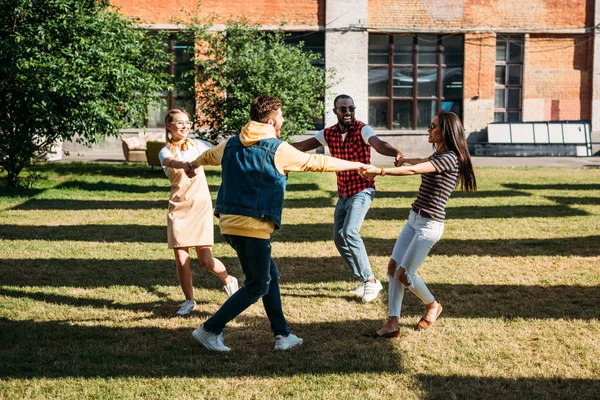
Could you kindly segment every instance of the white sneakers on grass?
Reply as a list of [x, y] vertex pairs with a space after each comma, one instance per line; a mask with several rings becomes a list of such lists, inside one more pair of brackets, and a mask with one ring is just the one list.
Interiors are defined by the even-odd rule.
[[[200, 326], [191, 333], [194, 339], [208, 350], [213, 351], [227, 352], [232, 349], [224, 345], [222, 334], [217, 335], [204, 330], [203, 325]], [[277, 351], [283, 351], [288, 350], [293, 347], [302, 344], [304, 340], [291, 333], [287, 336], [277, 335], [274, 349]]]
[[203, 325], [202, 325], [192, 332], [193, 338], [207, 349], [212, 351], [216, 351], [227, 352], [231, 350], [229, 347], [225, 346], [223, 341], [222, 334], [217, 335], [204, 330]]
[[291, 333], [287, 337], [282, 335], [277, 335], [276, 338], [274, 350], [279, 351], [284, 351], [289, 349], [295, 346], [303, 344], [303, 339], [302, 339]]
[[382, 285], [380, 281], [376, 279], [374, 283], [368, 282], [370, 281], [364, 282], [364, 293], [362, 297], [362, 302], [367, 303], [373, 300], [378, 296], [379, 292], [383, 289]]
[[193, 311], [197, 308], [196, 302], [193, 300], [186, 300], [182, 305], [180, 309], [175, 313], [179, 316], [181, 316], [185, 317], [190, 316]]
[[363, 281], [358, 287], [354, 289], [349, 291], [349, 294], [351, 294], [355, 296], [360, 297], [362, 298], [364, 294], [365, 284]]
[[223, 286], [223, 290], [227, 293], [228, 297], [231, 297], [239, 288], [238, 284], [238, 280], [234, 277], [230, 275], [231, 280], [230, 283]]

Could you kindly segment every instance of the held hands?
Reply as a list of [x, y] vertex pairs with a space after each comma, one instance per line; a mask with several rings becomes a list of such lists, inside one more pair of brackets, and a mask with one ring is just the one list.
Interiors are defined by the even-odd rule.
[[406, 162], [406, 158], [404, 154], [400, 152], [398, 152], [395, 158], [394, 165], [395, 167], [399, 167], [404, 165]]
[[194, 162], [186, 162], [183, 167], [185, 174], [190, 178], [194, 177], [196, 174], [195, 168], [194, 166]]
[[374, 177], [382, 174], [382, 169], [371, 165], [367, 165], [369, 166], [362, 167], [358, 170], [359, 174], [364, 177]]

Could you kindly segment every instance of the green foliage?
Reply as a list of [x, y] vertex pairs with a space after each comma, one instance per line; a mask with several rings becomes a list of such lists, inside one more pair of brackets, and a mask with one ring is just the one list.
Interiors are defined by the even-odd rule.
[[184, 75], [178, 85], [180, 90], [191, 93], [193, 88], [198, 103], [196, 121], [198, 125], [207, 127], [208, 131], [203, 134], [205, 139], [213, 141], [222, 136], [236, 134], [249, 119], [249, 111], [251, 100], [260, 94], [278, 97], [282, 100], [285, 122], [282, 129], [282, 138], [304, 133], [314, 126], [314, 120], [320, 118], [324, 111], [323, 98], [326, 90], [325, 71], [310, 63], [318, 59], [320, 55], [305, 51], [302, 43], [298, 46], [287, 45], [284, 40], [287, 35], [281, 30], [274, 32], [261, 31], [259, 25], [251, 25], [243, 21], [229, 23], [223, 31], [216, 32], [210, 29], [210, 23], [202, 23], [197, 20], [183, 29], [182, 36], [197, 44], [193, 52], [194, 70]]
[[136, 122], [145, 120], [149, 103], [166, 84], [168, 56], [159, 37], [149, 35], [134, 22], [109, 9], [109, 2], [105, 0], [0, 0], [0, 66], [0, 165], [7, 171], [9, 184], [14, 185], [21, 170], [37, 157], [45, 154], [57, 140], [75, 139], [79, 143], [88, 145], [97, 143], [108, 135], [118, 135], [124, 120]]

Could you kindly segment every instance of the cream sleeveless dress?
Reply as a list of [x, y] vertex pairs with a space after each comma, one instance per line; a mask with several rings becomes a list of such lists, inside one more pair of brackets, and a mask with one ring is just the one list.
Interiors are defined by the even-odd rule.
[[[203, 167], [196, 168], [196, 176], [188, 178], [183, 169], [168, 168], [163, 166], [164, 171], [170, 181], [171, 189], [167, 219], [168, 249], [199, 246], [212, 246], [214, 242], [214, 228], [212, 202]], [[192, 140], [194, 145], [189, 145], [185, 152], [176, 147], [174, 155], [166, 146], [158, 153], [162, 165], [164, 159], [171, 158], [182, 161], [190, 161], [194, 160], [210, 147], [209, 143], [197, 140]]]

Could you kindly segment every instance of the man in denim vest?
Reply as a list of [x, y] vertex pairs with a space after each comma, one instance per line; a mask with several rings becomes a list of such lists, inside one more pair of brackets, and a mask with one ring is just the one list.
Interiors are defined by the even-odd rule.
[[222, 181], [216, 201], [215, 214], [219, 219], [221, 233], [237, 254], [246, 279], [243, 286], [226, 301], [219, 310], [192, 333], [193, 337], [208, 350], [226, 351], [231, 349], [223, 344], [222, 332], [226, 324], [261, 298], [275, 338], [275, 350], [286, 350], [302, 343], [302, 339], [291, 333], [283, 313], [278, 280], [279, 273], [271, 257], [271, 233], [281, 225], [283, 201], [288, 173], [294, 171], [326, 172], [356, 170], [367, 165], [362, 163], [303, 153], [280, 139], [281, 128], [283, 121], [281, 100], [273, 97], [259, 96], [252, 101], [250, 113], [251, 121], [244, 126], [240, 134], [219, 145], [208, 150], [186, 168], [187, 174], [200, 165], [222, 165]]
[[[382, 288], [380, 281], [376, 279], [372, 271], [365, 247], [359, 232], [367, 212], [373, 200], [375, 192], [375, 186], [374, 179], [360, 176], [357, 171], [337, 171], [338, 199], [334, 215], [334, 241], [341, 256], [362, 284], [349, 292], [361, 298], [366, 303], [375, 300]], [[337, 124], [318, 132], [314, 137], [291, 145], [302, 151], [309, 151], [322, 146], [328, 146], [332, 156], [350, 161], [354, 161], [370, 164], [370, 152], [371, 146], [380, 154], [393, 157], [397, 160], [404, 156], [401, 152], [386, 142], [379, 139], [372, 128], [364, 123], [355, 119], [355, 106], [353, 100], [350, 96], [341, 94], [335, 98], [333, 110], [338, 120]]]

